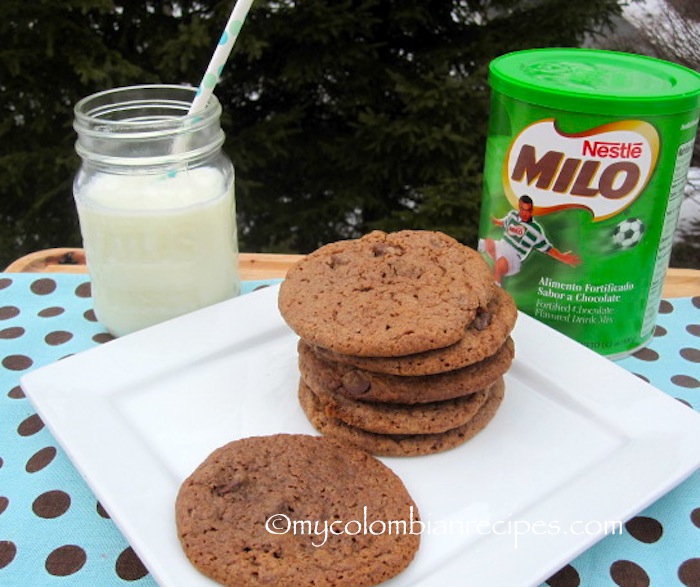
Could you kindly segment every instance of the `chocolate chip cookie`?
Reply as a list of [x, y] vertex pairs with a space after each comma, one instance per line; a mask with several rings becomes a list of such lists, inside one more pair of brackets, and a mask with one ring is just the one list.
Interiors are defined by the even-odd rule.
[[368, 371], [405, 376], [427, 375], [455, 370], [473, 364], [493, 355], [499, 349], [514, 327], [517, 317], [517, 309], [511, 295], [498, 287], [486, 309], [479, 312], [475, 319], [469, 325], [458, 342], [445, 348], [399, 357], [362, 357], [339, 353], [319, 346], [315, 349], [319, 355], [331, 361], [346, 363]]
[[356, 367], [350, 364], [328, 360], [326, 353], [318, 353], [317, 347], [311, 347], [303, 341], [298, 342], [299, 367], [301, 375], [313, 389], [322, 392], [340, 394], [354, 400], [402, 404], [416, 404], [440, 401], [456, 398], [481, 390], [489, 386], [508, 370], [512, 362], [514, 354], [513, 340], [508, 337], [495, 354], [479, 362], [460, 369], [430, 375], [408, 376], [377, 373]]
[[495, 415], [503, 400], [505, 388], [504, 381], [501, 379], [489, 389], [489, 396], [485, 403], [467, 423], [445, 432], [430, 434], [379, 434], [367, 431], [327, 415], [320, 401], [304, 382], [300, 381], [298, 394], [302, 408], [315, 428], [325, 435], [348, 442], [377, 455], [388, 456], [416, 456], [433, 454], [457, 447], [473, 437], [486, 427]]
[[[402, 482], [388, 467], [366, 452], [332, 438], [303, 435], [278, 434], [234, 441], [214, 451], [182, 484], [176, 502], [176, 520], [179, 539], [188, 558], [203, 574], [227, 586], [240, 587], [267, 585], [298, 587], [303, 585], [363, 587], [379, 584], [400, 573], [412, 560], [419, 546], [419, 532], [410, 533], [412, 521], [418, 520], [418, 510]], [[369, 531], [361, 531], [366, 519], [372, 525]], [[397, 524], [390, 533], [387, 525], [390, 520]]]
[[495, 290], [491, 270], [480, 254], [443, 233], [407, 230], [394, 233], [376, 231], [357, 239], [331, 243], [311, 253], [290, 269], [280, 288], [279, 309], [286, 322], [303, 340], [341, 354], [368, 357], [392, 357], [415, 354], [452, 345], [464, 338], [465, 332], [481, 310], [486, 311]]
[[432, 434], [446, 431], [465, 424], [472, 419], [489, 397], [489, 390], [482, 390], [458, 398], [436, 402], [407, 405], [356, 401], [337, 393], [317, 390], [306, 380], [307, 387], [314, 393], [326, 415], [363, 430], [381, 434]]

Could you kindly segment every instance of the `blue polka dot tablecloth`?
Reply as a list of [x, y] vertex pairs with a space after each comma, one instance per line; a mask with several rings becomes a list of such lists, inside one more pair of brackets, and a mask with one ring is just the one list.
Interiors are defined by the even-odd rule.
[[[155, 582], [35, 412], [19, 385], [19, 377], [29, 371], [112, 339], [93, 316], [88, 276], [68, 274], [0, 274], [0, 587], [105, 587], [121, 585], [156, 586]], [[700, 471], [625, 524], [623, 532], [606, 537], [548, 579], [541, 587], [700, 587]], [[700, 297], [663, 300], [652, 344], [617, 363], [687, 405], [689, 409], [700, 410]], [[244, 283], [244, 293], [278, 280]]]

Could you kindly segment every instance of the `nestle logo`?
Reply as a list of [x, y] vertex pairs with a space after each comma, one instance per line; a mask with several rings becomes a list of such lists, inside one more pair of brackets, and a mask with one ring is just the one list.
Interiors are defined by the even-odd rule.
[[643, 151], [641, 142], [633, 143], [598, 141], [593, 141], [583, 140], [583, 146], [582, 155], [601, 158], [624, 159], [635, 159], [641, 157]]

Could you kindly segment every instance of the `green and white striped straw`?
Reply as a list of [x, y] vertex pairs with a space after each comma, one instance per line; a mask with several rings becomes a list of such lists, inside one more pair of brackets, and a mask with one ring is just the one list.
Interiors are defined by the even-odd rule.
[[220, 77], [226, 62], [242, 27], [253, 0], [238, 0], [234, 7], [205, 73], [201, 81], [196, 95], [189, 109], [188, 114], [194, 114], [204, 109]]

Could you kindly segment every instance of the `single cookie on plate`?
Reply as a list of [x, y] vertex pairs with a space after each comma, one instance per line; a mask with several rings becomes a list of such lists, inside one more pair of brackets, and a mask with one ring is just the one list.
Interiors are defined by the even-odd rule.
[[299, 369], [302, 377], [316, 391], [330, 393], [338, 393], [354, 400], [401, 404], [418, 404], [449, 400], [482, 390], [492, 384], [508, 370], [514, 357], [514, 347], [512, 339], [507, 338], [495, 354], [479, 362], [457, 370], [429, 375], [407, 376], [378, 373], [362, 369], [346, 363], [327, 360], [328, 353], [318, 352], [318, 347], [311, 347], [301, 339], [298, 344]]
[[323, 406], [316, 396], [302, 380], [299, 385], [299, 400], [302, 408], [315, 428], [324, 435], [351, 443], [376, 455], [387, 456], [418, 456], [432, 454], [455, 448], [472, 438], [487, 426], [495, 415], [504, 397], [505, 385], [502, 378], [489, 389], [489, 397], [469, 422], [453, 429], [441, 433], [404, 435], [398, 434], [377, 434], [343, 422], [326, 414]]
[[443, 233], [407, 230], [394, 233], [376, 231], [357, 239], [328, 244], [311, 253], [292, 267], [280, 287], [278, 304], [283, 318], [300, 337], [310, 343], [339, 353], [358, 356], [391, 357], [415, 354], [452, 345], [464, 337], [465, 331], [480, 309], [485, 311], [496, 290], [491, 270], [480, 254]]
[[[304, 435], [277, 434], [233, 441], [210, 454], [181, 485], [175, 507], [178, 536], [188, 559], [205, 575], [227, 586], [240, 587], [267, 585], [294, 587], [301, 585], [362, 587], [379, 584], [400, 573], [412, 560], [419, 546], [419, 534], [410, 532], [419, 519], [418, 510], [402, 482], [388, 467], [366, 452], [332, 438]], [[397, 523], [393, 532], [356, 532], [355, 524], [366, 519]], [[403, 521], [407, 530], [399, 532]]]
[[484, 360], [497, 352], [513, 329], [517, 318], [517, 308], [511, 296], [504, 290], [499, 287], [485, 310], [480, 310], [475, 318], [469, 325], [458, 342], [447, 347], [406, 356], [394, 357], [363, 357], [344, 354], [319, 346], [315, 347], [317, 354], [329, 360], [349, 364], [368, 371], [404, 376], [429, 375], [459, 369]]

